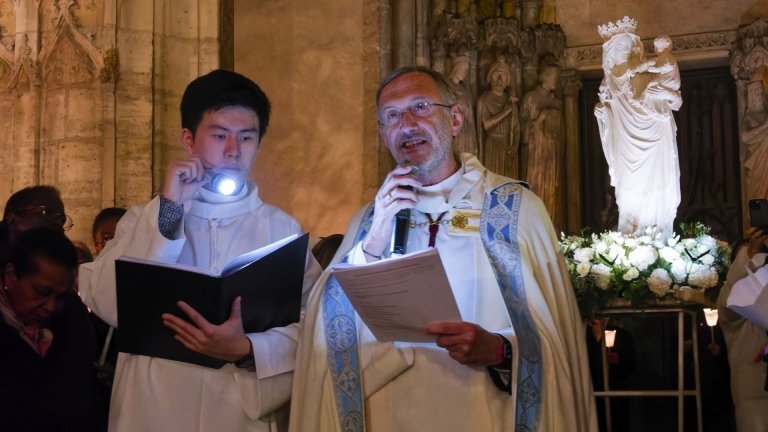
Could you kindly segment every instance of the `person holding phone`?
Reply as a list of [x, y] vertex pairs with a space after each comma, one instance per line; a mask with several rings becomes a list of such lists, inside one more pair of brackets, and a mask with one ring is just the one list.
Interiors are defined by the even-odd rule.
[[[248, 78], [231, 71], [216, 70], [192, 81], [185, 90], [181, 102], [181, 129], [180, 139], [185, 155], [168, 163], [161, 194], [145, 205], [131, 209], [120, 219], [114, 238], [107, 243], [94, 263], [83, 265], [80, 276], [80, 289], [85, 301], [97, 315], [112, 326], [117, 325], [114, 261], [122, 255], [164, 262], [182, 263], [217, 271], [232, 258], [302, 231], [297, 221], [282, 211], [261, 201], [257, 187], [249, 178], [269, 122], [270, 102], [260, 87]], [[176, 335], [177, 340], [189, 349], [230, 362], [219, 370], [158, 358], [120, 353], [115, 376], [109, 423], [112, 432], [155, 431], [272, 431], [281, 429], [281, 407], [289, 400], [299, 324], [271, 329], [263, 333], [245, 334], [242, 325], [240, 303], [235, 299], [229, 319], [220, 325], [209, 323], [185, 302], [178, 302], [187, 317], [165, 314], [158, 316]], [[315, 260], [308, 253], [304, 283], [305, 295], [320, 272]], [[221, 174], [231, 181], [227, 194], [213, 187], [212, 180]]]
[[750, 199], [748, 204], [751, 226], [768, 232], [768, 199]]
[[756, 259], [760, 264], [764, 264], [768, 253], [768, 230], [756, 227], [755, 223], [760, 223], [760, 219], [754, 211], [760, 210], [750, 200], [749, 206], [753, 226], [749, 232], [749, 236], [734, 245], [732, 249], [732, 262], [727, 275], [725, 284], [718, 295], [717, 304], [719, 320], [726, 344], [731, 375], [731, 392], [734, 404], [738, 432], [765, 432], [768, 428], [768, 391], [765, 391], [766, 371], [765, 364], [754, 362], [755, 350], [766, 340], [766, 329], [761, 328], [735, 312], [726, 307], [728, 297], [734, 284], [747, 275], [747, 266]]

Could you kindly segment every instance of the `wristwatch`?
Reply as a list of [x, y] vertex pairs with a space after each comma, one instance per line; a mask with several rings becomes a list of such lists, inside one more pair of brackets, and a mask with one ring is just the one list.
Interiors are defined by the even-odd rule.
[[497, 334], [499, 336], [500, 336], [503, 342], [499, 349], [497, 353], [497, 358], [499, 358], [499, 363], [493, 367], [498, 370], [507, 370], [511, 369], [512, 356], [512, 346], [508, 339], [501, 335]]
[[245, 356], [235, 361], [234, 364], [237, 368], [253, 370], [255, 371], [255, 362], [253, 350], [253, 347], [249, 339], [249, 353]]

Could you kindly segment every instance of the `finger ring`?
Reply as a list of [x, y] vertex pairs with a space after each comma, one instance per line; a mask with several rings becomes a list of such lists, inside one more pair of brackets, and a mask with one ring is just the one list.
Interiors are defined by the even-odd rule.
[[394, 199], [391, 194], [387, 194], [386, 196], [388, 200], [388, 203], [392, 203], [394, 200]]

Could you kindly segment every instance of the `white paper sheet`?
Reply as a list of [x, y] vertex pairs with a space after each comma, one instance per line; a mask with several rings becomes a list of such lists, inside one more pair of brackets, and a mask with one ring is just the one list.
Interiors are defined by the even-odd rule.
[[737, 281], [732, 288], [727, 300], [727, 307], [729, 308], [761, 327], [768, 330], [768, 266], [764, 266], [753, 272], [748, 268], [748, 276]]
[[406, 342], [434, 342], [435, 337], [426, 334], [425, 329], [428, 324], [444, 321], [461, 321], [461, 317], [437, 249], [430, 248], [426, 250], [362, 265], [340, 264], [333, 267], [332, 272], [344, 290], [360, 316], [377, 339], [383, 342], [397, 341]]

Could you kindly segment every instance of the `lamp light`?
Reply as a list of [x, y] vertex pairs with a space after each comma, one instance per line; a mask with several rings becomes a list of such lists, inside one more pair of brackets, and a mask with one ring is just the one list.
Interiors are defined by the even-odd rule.
[[714, 328], [717, 324], [718, 318], [718, 310], [715, 308], [704, 308], [703, 310], [707, 324], [710, 328], [711, 336], [711, 340], [714, 345]]
[[605, 337], [605, 343], [606, 347], [610, 349], [614, 346], [616, 334], [616, 330], [606, 330], [604, 331]]
[[718, 310], [716, 309], [705, 308], [703, 309], [706, 321], [708, 326], [713, 327], [717, 325], [718, 317]]
[[231, 196], [237, 189], [237, 182], [233, 178], [221, 173], [214, 173], [211, 178], [210, 183], [212, 190], [222, 195]]

